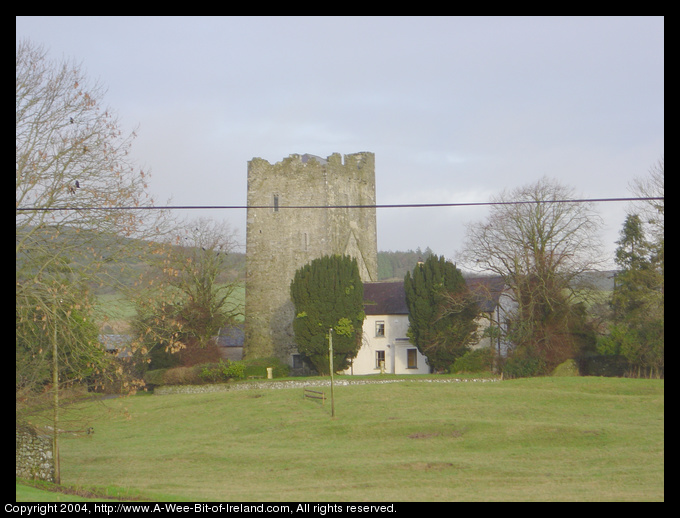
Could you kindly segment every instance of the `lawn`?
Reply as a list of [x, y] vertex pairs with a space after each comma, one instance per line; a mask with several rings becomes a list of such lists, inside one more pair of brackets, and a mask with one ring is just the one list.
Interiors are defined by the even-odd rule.
[[415, 380], [381, 385], [335, 386], [336, 417], [331, 419], [329, 403], [302, 399], [302, 389], [256, 389], [192, 395], [142, 396], [86, 404], [77, 409], [77, 417], [96, 431], [90, 436], [63, 436], [61, 441], [62, 483], [76, 485], [114, 486], [154, 497], [164, 494], [191, 501], [564, 501], [664, 501], [664, 380], [601, 378], [532, 378], [490, 383], [429, 383]]

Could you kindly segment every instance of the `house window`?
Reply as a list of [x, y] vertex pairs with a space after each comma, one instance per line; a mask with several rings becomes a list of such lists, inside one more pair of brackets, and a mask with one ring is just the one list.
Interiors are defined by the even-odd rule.
[[385, 322], [383, 321], [376, 321], [375, 334], [376, 337], [384, 337], [385, 335]]
[[407, 349], [407, 368], [410, 369], [417, 369], [417, 349], [413, 348], [415, 349]]
[[278, 194], [274, 194], [273, 197], [273, 210], [274, 212], [278, 212], [279, 210], [279, 196]]
[[385, 358], [385, 351], [383, 350], [380, 350], [376, 351], [376, 363], [375, 368], [380, 370], [381, 366], [384, 368]]

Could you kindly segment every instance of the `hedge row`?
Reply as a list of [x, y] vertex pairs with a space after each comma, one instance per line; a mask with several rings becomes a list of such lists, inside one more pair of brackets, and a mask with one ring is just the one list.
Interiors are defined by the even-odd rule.
[[287, 377], [290, 369], [277, 358], [264, 358], [244, 361], [221, 360], [216, 363], [209, 363], [185, 367], [179, 367], [151, 370], [145, 373], [144, 378], [145, 384], [151, 388], [162, 385], [194, 385], [218, 383], [250, 377], [260, 377], [265, 378], [267, 374], [267, 368], [273, 368], [273, 377]]
[[482, 348], [469, 351], [455, 361], [453, 365], [449, 368], [449, 372], [453, 374], [462, 373], [474, 373], [489, 372], [493, 370], [494, 350], [489, 347]]

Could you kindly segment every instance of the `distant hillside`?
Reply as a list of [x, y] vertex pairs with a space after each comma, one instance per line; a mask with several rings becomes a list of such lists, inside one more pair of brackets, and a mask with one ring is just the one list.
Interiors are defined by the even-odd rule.
[[[98, 278], [107, 278], [111, 281], [103, 285], [96, 281], [91, 287], [96, 296], [116, 294], [117, 286], [133, 287], [143, 273], [149, 273], [153, 268], [145, 256], [150, 249], [147, 242], [132, 238], [128, 238], [100, 233], [65, 228], [60, 228], [58, 236], [54, 237], [50, 234], [43, 237], [39, 236], [41, 250], [47, 250], [43, 255], [50, 256], [63, 246], [68, 246], [67, 258], [63, 258], [73, 270], [78, 270], [81, 265], [90, 263], [95, 255], [101, 257], [101, 268]], [[231, 282], [245, 277], [245, 253], [240, 253], [220, 254], [223, 265], [223, 271], [217, 282]], [[16, 265], [17, 275], [30, 274], [31, 270], [23, 271], [24, 266], [31, 263], [26, 259], [31, 256], [35, 259], [37, 253], [29, 248], [16, 254]], [[20, 236], [17, 232], [17, 243]]]
[[[105, 260], [104, 267], [108, 276], [118, 282], [111, 283], [127, 286], [133, 285], [141, 273], [147, 271], [150, 267], [143, 258], [124, 254], [120, 258], [118, 252], [119, 248], [136, 249], [144, 249], [135, 239], [105, 236], [84, 232], [82, 234], [83, 246], [97, 250], [105, 257], [109, 255], [117, 258], [109, 262]], [[414, 270], [419, 261], [423, 261], [435, 253], [428, 246], [424, 251], [420, 249], [403, 251], [378, 251], [378, 280], [403, 280], [407, 272]], [[223, 256], [224, 271], [220, 278], [219, 282], [228, 282], [245, 279], [245, 253], [238, 253], [234, 252]], [[600, 290], [607, 291], [613, 290], [614, 280], [614, 271], [590, 273], [588, 277]], [[116, 291], [107, 286], [95, 286], [95, 290], [98, 295], [112, 294]], [[72, 259], [76, 264], [79, 260], [77, 252]], [[22, 262], [22, 258], [17, 255], [17, 266]]]
[[614, 278], [616, 273], [615, 269], [610, 271], [592, 272], [582, 274], [583, 279], [587, 282], [591, 284], [597, 289], [603, 291], [613, 291], [614, 287]]
[[415, 251], [411, 250], [405, 251], [388, 251], [378, 252], [378, 280], [403, 280], [407, 272], [413, 271], [419, 261], [423, 261], [434, 252], [428, 247], [423, 251], [419, 248]]

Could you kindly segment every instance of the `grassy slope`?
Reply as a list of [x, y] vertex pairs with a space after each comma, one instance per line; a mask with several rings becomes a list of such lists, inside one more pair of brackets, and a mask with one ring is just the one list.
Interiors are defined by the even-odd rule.
[[409, 381], [395, 384], [336, 387], [336, 419], [330, 419], [330, 406], [303, 400], [299, 389], [244, 391], [195, 395], [136, 397], [91, 405], [80, 413], [96, 431], [89, 437], [64, 437], [62, 441], [62, 481], [67, 484], [109, 485], [197, 500], [261, 501], [558, 500], [664, 500], [664, 381], [602, 378], [541, 378], [489, 383], [438, 384]]

